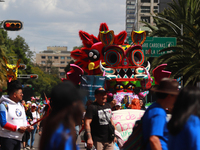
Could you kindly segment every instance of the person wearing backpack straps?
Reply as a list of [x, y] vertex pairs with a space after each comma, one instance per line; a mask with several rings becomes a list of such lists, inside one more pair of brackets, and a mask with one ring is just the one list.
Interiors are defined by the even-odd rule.
[[110, 140], [109, 137], [110, 134], [108, 134], [110, 125], [113, 125], [116, 130], [114, 123], [112, 119], [111, 108], [110, 104], [108, 103], [107, 102], [107, 93], [105, 89], [101, 87], [95, 90], [95, 97], [96, 99], [94, 103], [93, 103], [87, 108], [85, 116], [85, 129], [87, 137], [87, 148], [91, 149], [93, 146], [94, 145], [97, 150], [114, 150], [114, 142], [118, 141], [117, 140], [115, 136], [114, 139], [115, 140]]
[[155, 92], [157, 99], [146, 111], [143, 116], [142, 122], [142, 126], [143, 136], [144, 143], [147, 143], [145, 150], [168, 150], [168, 144], [167, 146], [169, 133], [167, 127], [167, 115], [166, 110], [171, 111], [173, 107], [175, 101], [179, 92], [178, 89], [178, 83], [176, 80], [168, 78], [165, 78], [161, 79], [160, 83], [157, 87], [153, 87], [150, 91]]
[[22, 137], [25, 131], [28, 130], [29, 132], [33, 130], [32, 126], [30, 126], [26, 119], [26, 116], [24, 106], [19, 102], [21, 101], [23, 96], [22, 87], [21, 83], [17, 80], [15, 80], [8, 83], [8, 95], [2, 95], [1, 99], [0, 100], [0, 123], [1, 127], [0, 128], [1, 144], [1, 148], [4, 150], [20, 150], [21, 145]]

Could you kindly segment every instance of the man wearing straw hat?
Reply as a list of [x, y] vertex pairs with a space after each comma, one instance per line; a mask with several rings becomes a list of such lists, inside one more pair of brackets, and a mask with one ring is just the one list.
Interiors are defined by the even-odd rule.
[[170, 113], [171, 111], [174, 103], [179, 92], [178, 89], [178, 83], [173, 79], [167, 78], [163, 78], [160, 82], [159, 86], [155, 87], [150, 90], [153, 92], [155, 92], [157, 99], [146, 111], [142, 119], [143, 136], [145, 147], [146, 145], [146, 150], [152, 150], [150, 149], [159, 150], [168, 150], [167, 146], [168, 138], [167, 119], [167, 115], [166, 111], [167, 109]]

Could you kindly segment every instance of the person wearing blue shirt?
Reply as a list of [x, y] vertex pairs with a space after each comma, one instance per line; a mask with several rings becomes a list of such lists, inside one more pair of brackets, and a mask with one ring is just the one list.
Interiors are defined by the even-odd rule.
[[79, 150], [78, 146], [76, 144], [76, 135], [75, 126], [81, 124], [82, 116], [83, 116], [84, 106], [81, 100], [82, 97], [84, 93], [75, 87], [75, 85], [69, 81], [65, 81], [61, 83], [60, 83], [53, 88], [51, 94], [50, 104], [52, 109], [50, 115], [44, 120], [43, 125], [43, 130], [40, 141], [39, 149], [42, 150], [57, 150], [55, 149], [64, 150]]
[[145, 145], [145, 149], [148, 150], [168, 150], [167, 141], [168, 143], [168, 136], [167, 121], [167, 117], [166, 110], [171, 111], [173, 107], [173, 105], [179, 92], [178, 89], [178, 84], [175, 80], [169, 78], [165, 78], [161, 79], [160, 84], [156, 87], [152, 87], [151, 91], [156, 93], [157, 99], [146, 111], [142, 119], [143, 139]]
[[170, 135], [169, 134], [168, 149], [171, 150], [200, 150], [200, 89], [196, 87], [186, 87], [181, 90], [181, 91], [175, 103], [174, 108], [172, 112], [172, 117], [168, 123], [168, 127]]

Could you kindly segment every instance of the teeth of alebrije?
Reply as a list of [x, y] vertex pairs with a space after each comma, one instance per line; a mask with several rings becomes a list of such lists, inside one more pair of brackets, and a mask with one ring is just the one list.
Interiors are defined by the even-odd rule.
[[131, 78], [134, 78], [134, 74], [132, 74]]
[[121, 77], [118, 73], [117, 78], [121, 78]]
[[120, 69], [116, 69], [117, 73], [121, 72], [120, 71]]
[[131, 70], [133, 73], [135, 69], [131, 69]]
[[125, 74], [123, 78], [127, 78], [129, 77]]
[[123, 69], [125, 73], [126, 72], [127, 72], [128, 69]]

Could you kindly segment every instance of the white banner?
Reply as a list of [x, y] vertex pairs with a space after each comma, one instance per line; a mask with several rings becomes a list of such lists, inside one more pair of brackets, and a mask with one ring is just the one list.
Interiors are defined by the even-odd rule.
[[134, 126], [136, 121], [140, 119], [143, 115], [145, 111], [144, 110], [128, 109], [121, 109], [123, 110], [112, 111], [113, 115], [112, 118], [118, 131], [121, 135], [124, 141], [126, 141], [132, 132], [132, 130]]

